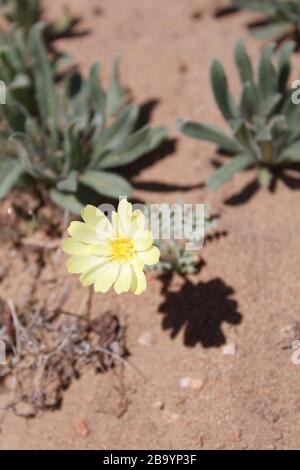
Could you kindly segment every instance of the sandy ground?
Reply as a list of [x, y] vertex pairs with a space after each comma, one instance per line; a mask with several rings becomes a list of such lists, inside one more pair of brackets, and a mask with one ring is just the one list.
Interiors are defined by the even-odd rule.
[[[220, 57], [228, 70], [233, 89], [238, 90], [238, 81], [233, 66], [232, 48], [239, 37], [245, 37], [252, 58], [258, 57], [260, 44], [248, 35], [245, 25], [249, 16], [242, 14], [227, 16], [218, 20], [212, 16], [214, 2], [162, 0], [57, 0], [49, 5], [49, 16], [57, 14], [65, 2], [82, 18], [81, 29], [89, 31], [87, 35], [59, 42], [58, 46], [69, 51], [87, 72], [90, 63], [100, 59], [106, 79], [113, 56], [122, 56], [122, 76], [138, 103], [156, 103], [152, 110], [152, 123], [169, 125], [171, 139], [175, 139], [172, 151], [135, 175], [139, 196], [149, 201], [169, 201], [210, 202], [220, 217], [219, 229], [228, 235], [207, 243], [203, 251], [204, 267], [186, 281], [176, 276], [165, 290], [160, 280], [153, 280], [145, 294], [137, 299], [125, 294], [118, 305], [128, 321], [127, 343], [131, 356], [129, 360], [140, 372], [129, 368], [98, 375], [88, 371], [66, 392], [61, 410], [43, 414], [32, 420], [24, 420], [9, 414], [5, 416], [0, 437], [0, 449], [161, 449], [298, 449], [300, 444], [300, 367], [291, 362], [292, 349], [283, 349], [296, 339], [293, 329], [300, 317], [300, 233], [299, 192], [279, 183], [274, 194], [261, 190], [250, 198], [250, 193], [234, 199], [235, 204], [223, 204], [254, 178], [250, 173], [240, 175], [216, 193], [209, 193], [200, 186], [212, 171], [211, 160], [216, 156], [215, 147], [180, 136], [173, 125], [176, 117], [188, 116], [198, 120], [224, 125], [211, 96], [208, 74], [213, 57]], [[75, 309], [82, 292], [77, 281], [63, 272], [63, 280], [74, 284], [73, 294], [68, 301], [68, 309]], [[102, 311], [118, 302], [114, 296], [93, 299], [93, 311]], [[194, 388], [181, 388], [181, 378], [193, 378]], [[236, 346], [235, 356], [224, 355], [224, 345]], [[161, 191], [149, 191], [150, 183], [159, 183]], [[193, 12], [203, 11], [202, 18], [192, 20]], [[89, 429], [82, 433], [82, 422]], [[297, 72], [300, 67], [295, 60]]]

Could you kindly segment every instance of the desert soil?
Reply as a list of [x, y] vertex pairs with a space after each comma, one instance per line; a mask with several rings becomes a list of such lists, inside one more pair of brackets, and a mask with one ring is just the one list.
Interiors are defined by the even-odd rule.
[[[148, 289], [140, 298], [127, 294], [118, 299], [113, 295], [93, 297], [92, 309], [95, 315], [114, 307], [126, 320], [130, 367], [117, 367], [104, 375], [88, 370], [67, 390], [60, 411], [40, 413], [36, 419], [26, 420], [7, 412], [3, 417], [0, 438], [0, 449], [256, 449], [297, 449], [300, 445], [300, 366], [292, 364], [290, 344], [296, 339], [300, 314], [300, 215], [299, 211], [300, 195], [296, 184], [291, 188], [280, 182], [273, 193], [261, 190], [251, 195], [252, 186], [242, 192], [255, 176], [250, 173], [239, 175], [216, 193], [208, 192], [202, 184], [212, 172], [216, 147], [181, 136], [175, 129], [175, 117], [187, 117], [224, 126], [211, 94], [209, 80], [209, 67], [214, 57], [219, 57], [227, 69], [233, 90], [238, 92], [239, 86], [233, 62], [233, 47], [238, 38], [245, 37], [252, 58], [257, 59], [261, 45], [247, 33], [246, 25], [251, 15], [241, 13], [216, 19], [212, 14], [218, 1], [130, 0], [56, 0], [47, 4], [47, 13], [51, 18], [57, 16], [66, 2], [82, 20], [78, 30], [86, 30], [86, 35], [58, 42], [58, 47], [71, 53], [85, 72], [94, 61], [101, 60], [104, 77], [108, 77], [110, 64], [115, 54], [122, 57], [122, 79], [131, 89], [135, 100], [151, 109], [151, 123], [168, 125], [171, 142], [167, 151], [151, 165], [141, 165], [134, 174], [138, 197], [149, 202], [209, 202], [220, 217], [218, 230], [227, 234], [206, 243], [202, 253], [203, 265], [199, 273], [184, 279], [175, 275], [168, 287], [159, 279], [151, 279]], [[49, 300], [64, 284], [72, 288], [65, 308], [75, 312], [84, 293], [77, 279], [65, 273], [62, 254], [49, 288]], [[0, 283], [1, 295], [10, 296], [21, 287], [25, 289], [30, 277], [27, 265], [20, 265], [19, 276], [9, 276]], [[294, 57], [296, 72], [300, 72], [300, 61]], [[39, 281], [48, 280], [45, 272]], [[18, 254], [13, 252], [12, 266]]]

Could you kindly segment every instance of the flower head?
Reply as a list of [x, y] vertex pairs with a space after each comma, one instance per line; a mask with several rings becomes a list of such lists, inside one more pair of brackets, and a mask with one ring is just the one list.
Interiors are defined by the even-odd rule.
[[70, 256], [66, 263], [69, 272], [81, 274], [80, 279], [83, 286], [94, 285], [95, 291], [105, 293], [114, 285], [117, 295], [130, 290], [137, 296], [146, 289], [146, 278], [143, 270], [145, 265], [155, 265], [159, 260], [160, 250], [153, 246], [153, 237], [151, 231], [145, 229], [145, 216], [140, 210], [132, 211], [132, 205], [124, 199], [119, 202], [118, 212], [113, 211], [111, 221], [97, 208], [88, 204], [82, 211], [83, 222], [75, 221], [70, 224], [68, 231], [70, 238], [64, 241], [62, 247], [63, 251]]

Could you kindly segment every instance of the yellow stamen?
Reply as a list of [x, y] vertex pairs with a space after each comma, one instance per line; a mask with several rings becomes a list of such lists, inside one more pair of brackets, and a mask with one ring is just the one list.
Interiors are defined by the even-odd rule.
[[134, 245], [131, 239], [129, 238], [116, 238], [118, 239], [111, 240], [110, 243], [111, 251], [110, 255], [113, 261], [121, 262], [125, 262], [128, 261], [133, 258], [133, 257], [135, 253], [134, 249]]

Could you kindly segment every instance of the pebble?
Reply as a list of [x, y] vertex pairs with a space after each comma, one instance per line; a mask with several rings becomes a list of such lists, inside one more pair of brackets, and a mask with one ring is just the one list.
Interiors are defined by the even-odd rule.
[[180, 415], [178, 414], [166, 411], [164, 413], [164, 420], [167, 424], [171, 424], [176, 422], [180, 419]]
[[194, 20], [199, 20], [203, 18], [203, 9], [200, 8], [195, 10], [191, 13], [191, 19]]
[[236, 347], [234, 343], [230, 343], [226, 345], [225, 345], [222, 350], [222, 354], [225, 356], [234, 356], [236, 353]]
[[178, 72], [182, 74], [183, 74], [187, 73], [188, 69], [188, 65], [184, 62], [181, 62], [178, 66]]
[[24, 417], [29, 417], [27, 418], [34, 417], [36, 413], [34, 406], [28, 403], [21, 402], [17, 404], [15, 409], [18, 414]]
[[138, 342], [141, 346], [151, 346], [153, 343], [153, 336], [151, 332], [152, 331], [146, 331], [139, 337]]
[[165, 406], [164, 402], [163, 402], [159, 400], [158, 400], [154, 402], [152, 406], [157, 409], [162, 410], [163, 410]]
[[276, 450], [276, 448], [275, 444], [271, 443], [266, 445], [264, 450]]
[[232, 433], [229, 437], [229, 442], [234, 443], [240, 443], [241, 441], [241, 437], [242, 435], [240, 431], [239, 431]]
[[281, 431], [275, 431], [273, 434], [272, 439], [273, 437], [274, 441], [279, 441], [283, 439], [283, 435]]
[[273, 423], [277, 423], [280, 419], [280, 414], [279, 416], [276, 412], [272, 417], [272, 421]]
[[84, 438], [88, 437], [90, 433], [89, 430], [89, 429], [85, 420], [79, 420], [76, 424], [76, 431], [79, 436], [83, 438]]
[[203, 388], [204, 383], [202, 379], [196, 379], [188, 377], [182, 377], [179, 382], [181, 388], [186, 388], [197, 389], [199, 390]]
[[282, 338], [295, 338], [299, 333], [300, 327], [299, 322], [293, 322], [295, 323], [288, 324], [283, 327], [280, 332]]

